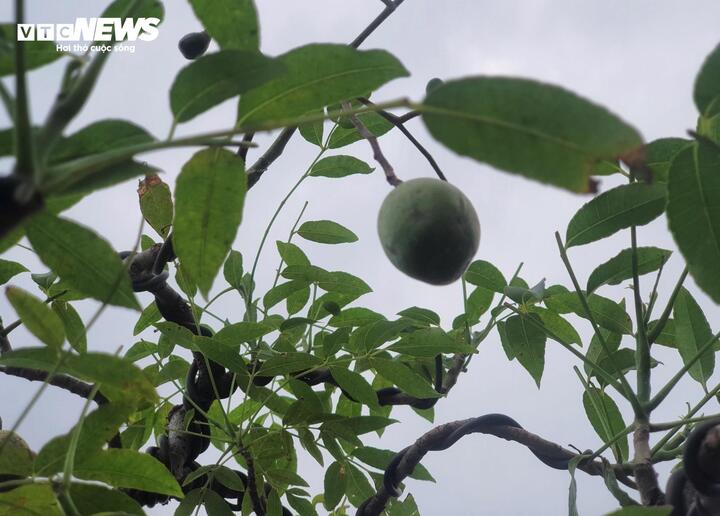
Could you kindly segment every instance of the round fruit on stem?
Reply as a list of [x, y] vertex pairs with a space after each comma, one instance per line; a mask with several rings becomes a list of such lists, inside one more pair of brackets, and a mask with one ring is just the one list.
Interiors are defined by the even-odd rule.
[[386, 255], [397, 268], [409, 276], [433, 285], [447, 285], [459, 279], [468, 267], [478, 249], [480, 237], [480, 226], [477, 214], [468, 198], [457, 188], [444, 181], [431, 178], [418, 178], [401, 183], [386, 197], [379, 212], [378, 229], [380, 240]]
[[[35, 454], [30, 448], [28, 444], [18, 435], [12, 432], [0, 430], [0, 447], [2, 451], [0, 455], [0, 483], [21, 479], [27, 476], [30, 472], [32, 464], [35, 458]], [[8, 491], [15, 487], [7, 487], [5, 488], [0, 488], [0, 493]]]

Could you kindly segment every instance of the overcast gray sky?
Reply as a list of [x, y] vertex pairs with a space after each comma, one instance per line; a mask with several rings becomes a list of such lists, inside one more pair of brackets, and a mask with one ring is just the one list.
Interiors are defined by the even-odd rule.
[[[683, 136], [695, 123], [696, 112], [691, 101], [693, 78], [703, 59], [719, 41], [720, 2], [711, 0], [555, 1], [408, 0], [363, 47], [388, 49], [404, 63], [413, 76], [393, 82], [374, 95], [376, 99], [422, 98], [426, 82], [432, 77], [451, 78], [477, 74], [522, 76], [559, 84], [604, 105], [638, 128], [647, 140], [665, 136]], [[463, 189], [475, 205], [483, 229], [478, 257], [493, 262], [509, 277], [519, 262], [525, 262], [522, 274], [531, 284], [545, 277], [549, 284], [569, 282], [554, 245], [553, 231], [563, 232], [571, 216], [588, 198], [545, 187], [459, 157], [432, 141], [419, 119], [408, 126], [429, 147], [451, 182]], [[376, 291], [361, 299], [362, 304], [388, 315], [415, 304], [438, 311], [447, 327], [462, 309], [460, 284], [434, 288], [400, 275], [385, 258], [376, 236], [376, 213], [389, 188], [378, 171], [371, 175], [340, 181], [318, 178], [306, 182], [286, 206], [269, 239], [284, 239], [305, 201], [309, 201], [307, 219], [334, 219], [358, 233], [360, 243], [340, 246], [300, 243], [315, 264], [331, 270], [344, 269], [365, 279]], [[516, 514], [559, 515], [567, 512], [568, 473], [546, 469], [523, 446], [476, 434], [465, 438], [448, 451], [428, 455], [424, 461], [438, 483], [407, 482], [423, 514]], [[436, 424], [496, 411], [506, 413], [537, 434], [564, 445], [595, 449], [601, 444], [586, 419], [581, 402], [582, 389], [570, 367], [577, 361], [549, 341], [541, 391], [517, 362], [508, 363], [494, 332], [450, 395], [436, 406]], [[171, 123], [167, 90], [178, 70], [186, 63], [175, 47], [180, 36], [200, 28], [186, 1], [166, 1], [166, 17], [156, 41], [138, 44], [135, 55], [113, 55], [90, 102], [71, 129], [105, 118], [127, 118], [164, 138]], [[383, 8], [380, 0], [257, 0], [261, 22], [262, 51], [272, 56], [308, 42], [348, 42]], [[316, 149], [298, 137], [249, 195], [235, 246], [249, 263], [274, 208], [311, 161]], [[120, 249], [131, 248], [140, 222], [134, 180], [85, 199], [66, 215], [94, 228]], [[21, 434], [38, 450], [49, 438], [70, 429], [81, 411], [81, 401], [50, 388], [21, 427]], [[107, 351], [130, 347], [136, 314], [122, 309], [109, 309], [90, 333], [89, 348]], [[30, 0], [28, 21], [57, 23], [99, 14], [109, 0]], [[403, 137], [393, 132], [382, 138], [383, 150], [402, 179], [433, 175], [426, 162]], [[581, 281], [599, 264], [629, 245], [629, 235], [623, 234], [570, 252]], [[54, 96], [64, 66], [58, 63], [31, 74], [32, 112], [36, 123], [42, 120]], [[402, 407], [392, 413], [403, 422], [388, 428], [378, 446], [399, 450], [433, 426]], [[600, 515], [617, 506], [600, 479], [578, 474], [579, 507], [582, 515]], [[0, 415], [9, 427], [38, 387], [23, 380], [0, 377], [0, 388], [4, 393]], [[234, 103], [227, 103], [180, 127], [178, 135], [229, 127], [234, 121]], [[703, 394], [698, 383], [684, 382], [657, 412], [657, 421], [682, 416], [685, 401], [695, 401]], [[170, 185], [193, 150], [173, 150], [148, 156], [147, 161], [162, 168]], [[639, 243], [674, 249], [664, 218], [640, 230]], [[656, 387], [677, 371], [681, 361], [673, 351], [660, 348], [653, 353], [662, 364], [654, 370]], [[258, 281], [260, 290], [271, 284], [278, 258], [271, 244], [262, 257]], [[318, 494], [322, 489], [322, 471], [309, 456], [301, 454], [299, 470]], [[661, 307], [682, 268], [680, 256], [672, 256], [661, 283]], [[242, 301], [233, 293], [216, 305], [217, 312], [238, 321], [242, 316]], [[689, 281], [715, 331], [719, 328], [718, 308]], [[33, 265], [34, 273], [44, 270], [29, 252], [15, 248], [2, 257]], [[342, 150], [372, 163], [372, 154], [365, 141]], [[11, 335], [16, 348], [36, 344], [20, 329]], [[0, 301], [0, 315], [6, 322], [15, 319], [4, 295]], [[601, 293], [618, 300], [630, 291], [618, 287]], [[10, 1], [0, 4], [0, 19], [12, 20]], [[97, 307], [92, 301], [78, 304], [85, 318]], [[12, 282], [34, 289], [26, 274]], [[591, 337], [586, 324], [579, 323], [586, 345]], [[167, 506], [148, 513], [172, 514]], [[660, 483], [666, 482], [668, 467], [662, 467]], [[1, 112], [0, 128], [10, 124]], [[265, 135], [257, 140], [263, 147], [270, 139]], [[603, 190], [618, 182], [603, 180]], [[208, 452], [199, 462], [209, 462], [213, 455]], [[628, 406], [620, 405], [629, 423]], [[706, 411], [718, 412], [715, 401]], [[642, 278], [646, 290], [652, 277]], [[251, 161], [260, 151], [250, 150]]]

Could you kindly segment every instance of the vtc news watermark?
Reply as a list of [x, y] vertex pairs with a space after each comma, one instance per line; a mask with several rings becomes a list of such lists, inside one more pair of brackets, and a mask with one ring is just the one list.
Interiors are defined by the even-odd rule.
[[56, 23], [17, 24], [17, 41], [55, 41], [57, 52], [85, 52], [89, 51], [106, 52], [116, 51], [134, 53], [136, 45], [124, 43], [139, 41], [153, 41], [159, 36], [158, 26], [161, 20], [155, 17], [143, 18], [76, 18], [75, 23]]

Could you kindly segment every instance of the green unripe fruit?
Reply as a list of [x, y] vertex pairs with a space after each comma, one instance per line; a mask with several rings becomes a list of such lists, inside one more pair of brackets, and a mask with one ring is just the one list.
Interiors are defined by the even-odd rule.
[[[0, 483], [24, 478], [30, 475], [35, 455], [28, 445], [21, 437], [14, 433], [8, 431], [0, 430], [0, 446], [2, 449], [0, 456]], [[5, 492], [14, 488], [8, 487], [0, 490], [0, 492]]]
[[462, 276], [478, 249], [480, 237], [480, 227], [477, 215], [469, 199], [457, 188], [444, 181], [430, 178], [418, 178], [401, 183], [386, 197], [379, 212], [378, 229], [381, 244], [390, 261], [401, 271], [413, 278], [435, 285], [451, 284]]

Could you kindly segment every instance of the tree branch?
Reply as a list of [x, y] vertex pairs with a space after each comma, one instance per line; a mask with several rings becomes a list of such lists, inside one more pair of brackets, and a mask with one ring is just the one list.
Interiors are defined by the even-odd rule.
[[[373, 134], [368, 129], [356, 115], [348, 115], [351, 123], [362, 137], [367, 140], [373, 151], [373, 158], [379, 163], [385, 174], [386, 179], [389, 184], [393, 186], [398, 186], [402, 181], [396, 175], [392, 166], [383, 153], [378, 141], [377, 137]], [[343, 109], [350, 111], [352, 106], [346, 102], [342, 104]]]
[[[447, 181], [446, 177], [432, 155], [414, 136], [404, 125], [405, 122], [421, 114], [417, 111], [411, 111], [402, 116], [397, 116], [385, 110], [378, 110], [377, 113], [392, 124], [406, 137], [427, 160], [440, 180]], [[358, 101], [367, 106], [376, 106], [373, 102], [365, 98], [358, 98]]]
[[665, 503], [665, 496], [659, 486], [657, 475], [652, 462], [652, 454], [649, 442], [650, 429], [647, 420], [636, 419], [636, 428], [633, 434], [633, 441], [635, 453], [633, 461], [633, 470], [639, 493], [640, 493], [642, 504], [647, 506], [662, 505]]
[[91, 399], [101, 405], [107, 403], [108, 399], [99, 392], [92, 396], [93, 386], [70, 376], [62, 374], [57, 374], [47, 380], [49, 374], [48, 372], [26, 368], [0, 366], [0, 373], [18, 377], [31, 381], [45, 382], [46, 379], [48, 384], [55, 386], [77, 395], [86, 399]]
[[[298, 127], [288, 127], [282, 131], [266, 151], [251, 167], [247, 168], [248, 182], [248, 188], [254, 186], [271, 165], [276, 160], [283, 154], [287, 144], [294, 134]], [[388, 0], [384, 1], [385, 9], [348, 45], [353, 48], [357, 48], [402, 4], [404, 0]]]

